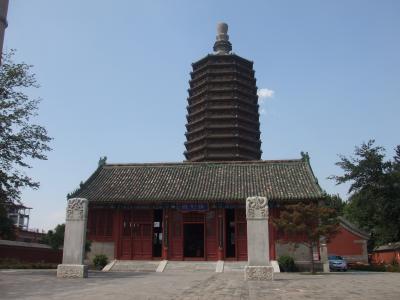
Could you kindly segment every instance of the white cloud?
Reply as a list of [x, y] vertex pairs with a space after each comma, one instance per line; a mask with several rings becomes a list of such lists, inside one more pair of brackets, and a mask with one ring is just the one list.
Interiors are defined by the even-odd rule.
[[272, 90], [267, 88], [262, 88], [258, 90], [257, 94], [259, 98], [259, 102], [262, 103], [268, 98], [273, 98], [275, 91]]
[[275, 97], [274, 96], [275, 91], [272, 90], [267, 88], [262, 88], [257, 91], [257, 94], [259, 98], [258, 100], [259, 104], [259, 114], [262, 115], [266, 115], [267, 111], [265, 107], [266, 105], [266, 99], [271, 98]]

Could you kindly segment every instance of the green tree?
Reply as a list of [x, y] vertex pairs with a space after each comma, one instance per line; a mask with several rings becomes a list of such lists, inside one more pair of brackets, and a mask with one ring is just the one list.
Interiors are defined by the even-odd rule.
[[342, 155], [340, 157], [340, 161], [336, 163], [343, 170], [344, 174], [340, 176], [331, 176], [330, 178], [335, 180], [337, 184], [350, 183], [348, 203], [344, 210], [345, 217], [371, 233], [370, 249], [377, 245], [400, 240], [400, 145], [395, 150], [396, 153], [392, 161], [385, 159], [385, 148], [374, 145], [375, 141], [371, 140], [359, 147], [355, 146], [354, 156], [349, 158]]
[[[63, 224], [58, 224], [55, 228], [54, 230], [49, 230], [46, 235], [46, 236], [42, 238], [41, 242], [45, 244], [49, 245], [54, 249], [58, 249], [63, 246], [64, 242], [65, 226], [64, 222]], [[91, 242], [90, 240], [86, 240], [85, 247], [85, 252], [89, 252], [91, 249]]]
[[325, 196], [323, 200], [324, 206], [329, 207], [336, 210], [336, 211], [338, 215], [342, 215], [345, 208], [346, 204], [338, 194], [335, 195], [325, 194]]
[[273, 224], [280, 232], [284, 234], [287, 238], [281, 240], [281, 242], [288, 243], [302, 244], [308, 248], [311, 265], [311, 273], [315, 274], [315, 264], [313, 254], [313, 250], [318, 246], [321, 239], [324, 238], [328, 241], [338, 230], [339, 223], [336, 210], [332, 208], [317, 205], [316, 203], [297, 203], [299, 204], [286, 205], [280, 213], [280, 216], [272, 219]]
[[8, 218], [7, 213], [5, 206], [1, 205], [0, 206], [0, 239], [10, 240], [14, 240], [15, 238], [15, 229], [12, 220]]
[[[45, 152], [51, 150], [48, 144], [51, 139], [48, 135], [45, 128], [34, 123], [33, 118], [37, 115], [38, 105], [41, 99], [33, 99], [26, 93], [33, 88], [39, 88], [35, 76], [31, 71], [32, 66], [22, 63], [15, 63], [12, 61], [13, 51], [3, 56], [3, 62], [0, 68], [0, 206], [4, 207], [7, 202], [14, 203], [20, 201], [20, 194], [21, 188], [27, 187], [36, 189], [40, 184], [31, 178], [23, 171], [31, 167], [28, 161], [36, 159], [43, 160], [47, 159]], [[6, 218], [1, 218], [0, 230], [9, 230], [7, 223]]]

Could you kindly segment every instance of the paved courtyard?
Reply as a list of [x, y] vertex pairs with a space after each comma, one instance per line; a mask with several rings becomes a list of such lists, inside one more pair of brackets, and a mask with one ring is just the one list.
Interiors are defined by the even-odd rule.
[[97, 300], [106, 299], [218, 299], [382, 299], [400, 299], [400, 273], [378, 273], [360, 272], [334, 273], [323, 275], [310, 275], [281, 273], [276, 275], [276, 279], [272, 282], [244, 282], [242, 272], [217, 273], [202, 271], [191, 272], [187, 271], [171, 271], [163, 273], [90, 272], [90, 279], [57, 279], [55, 270], [0, 270], [0, 299], [93, 299]]

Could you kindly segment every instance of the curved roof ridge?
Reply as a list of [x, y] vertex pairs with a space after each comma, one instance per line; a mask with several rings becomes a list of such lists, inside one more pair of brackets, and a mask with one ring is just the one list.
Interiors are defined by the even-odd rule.
[[366, 239], [369, 239], [370, 235], [369, 233], [359, 228], [354, 224], [349, 221], [342, 216], [340, 216], [338, 217], [341, 225], [348, 230], [354, 234]]
[[300, 163], [305, 162], [301, 159], [278, 159], [276, 160], [259, 160], [237, 161], [218, 161], [196, 162], [155, 162], [133, 163], [108, 163], [103, 166], [106, 167], [119, 167], [140, 166], [178, 166], [201, 165], [211, 165], [215, 164], [222, 165], [249, 165], [262, 164], [285, 163]]

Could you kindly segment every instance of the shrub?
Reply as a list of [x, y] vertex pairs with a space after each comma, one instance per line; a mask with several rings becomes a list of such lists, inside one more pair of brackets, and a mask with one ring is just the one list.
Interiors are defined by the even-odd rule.
[[379, 272], [385, 272], [386, 270], [386, 269], [385, 265], [370, 265], [354, 264], [356, 265], [351, 265], [351, 269], [354, 270], [364, 271]]
[[294, 260], [291, 256], [283, 255], [285, 256], [280, 256], [278, 259], [279, 266], [281, 271], [284, 272], [296, 272], [297, 270], [296, 266], [295, 265]]
[[96, 268], [97, 269], [101, 269], [105, 267], [108, 263], [108, 259], [106, 255], [102, 254], [98, 254], [97, 256], [96, 254], [93, 260], [93, 263]]
[[57, 268], [57, 264], [52, 263], [36, 262], [22, 262], [16, 259], [6, 258], [2, 259], [0, 259], [0, 269], [55, 269]]
[[386, 267], [386, 271], [389, 272], [400, 272], [400, 268], [399, 264], [390, 264], [392, 265], [387, 265]]

